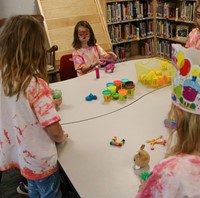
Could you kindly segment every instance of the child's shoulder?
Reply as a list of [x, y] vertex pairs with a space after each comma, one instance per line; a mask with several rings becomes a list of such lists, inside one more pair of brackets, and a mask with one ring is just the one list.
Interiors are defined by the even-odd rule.
[[195, 28], [191, 30], [193, 31], [190, 32], [190, 36], [192, 34], [200, 34], [200, 32], [199, 28]]
[[36, 95], [42, 91], [45, 91], [50, 90], [50, 89], [46, 81], [40, 78], [36, 77], [37, 78], [33, 77], [30, 82], [29, 86], [27, 88], [26, 92], [30, 94], [30, 93]]
[[173, 168], [180, 169], [186, 169], [184, 168], [198, 165], [200, 171], [200, 156], [185, 154], [180, 154], [178, 155], [169, 157], [160, 161], [155, 167], [156, 170], [159, 171], [166, 168], [169, 169], [175, 169]]

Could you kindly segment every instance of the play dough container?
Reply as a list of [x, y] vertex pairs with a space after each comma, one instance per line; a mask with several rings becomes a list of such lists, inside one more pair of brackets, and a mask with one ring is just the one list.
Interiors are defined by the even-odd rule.
[[112, 93], [112, 97], [114, 100], [118, 100], [119, 98], [119, 93], [114, 93], [113, 95]]
[[116, 80], [115, 79], [114, 84], [116, 87], [116, 91], [117, 91], [122, 88], [122, 81], [120, 80]]
[[116, 92], [116, 86], [108, 86], [107, 89], [111, 91], [111, 94], [115, 94]]
[[125, 83], [129, 81], [127, 78], [123, 78], [122, 80], [121, 78], [122, 84], [123, 89], [125, 87]]
[[119, 100], [122, 101], [126, 101], [127, 97], [127, 90], [125, 89], [120, 89], [118, 90], [119, 96]]
[[103, 91], [102, 91], [104, 102], [110, 102], [112, 100], [111, 91], [109, 90], [105, 90]]
[[107, 86], [105, 87], [114, 86], [114, 83], [112, 82], [109, 82], [105, 85]]
[[127, 91], [127, 96], [134, 96], [135, 85], [133, 81], [129, 81], [125, 83], [125, 88]]

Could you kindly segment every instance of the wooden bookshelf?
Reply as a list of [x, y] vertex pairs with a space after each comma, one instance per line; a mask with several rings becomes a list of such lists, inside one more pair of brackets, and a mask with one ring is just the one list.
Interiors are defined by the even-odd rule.
[[195, 12], [195, 8], [198, 2], [199, 1], [193, 0], [182, 0], [170, 2], [168, 1], [158, 0], [157, 3], [156, 27], [156, 55], [169, 59], [171, 59], [171, 44], [174, 43], [179, 43], [185, 46], [187, 40], [187, 36], [192, 29], [195, 28], [194, 17]]
[[155, 9], [154, 0], [146, 1], [148, 0], [106, 0], [105, 5], [104, 14], [106, 19], [108, 30], [112, 45], [113, 50], [117, 55], [119, 57], [118, 62], [126, 60], [135, 59], [135, 57], [150, 57], [155, 55], [155, 46], [154, 25], [154, 21], [155, 17], [154, 14]]
[[[163, 0], [107, 0], [100, 0], [105, 19], [107, 23], [108, 30], [112, 45], [113, 50], [119, 57], [119, 61], [140, 58], [155, 56], [162, 57], [167, 59], [171, 59], [171, 43], [179, 43], [185, 45], [187, 38], [188, 33], [195, 27], [194, 18], [194, 9], [198, 2], [195, 0], [179, 0], [175, 1]], [[132, 25], [139, 29], [139, 38], [133, 30], [132, 36], [126, 36], [126, 24], [130, 24], [131, 28], [129, 29], [134, 29]], [[148, 30], [146, 30], [146, 35], [141, 33], [143, 28], [140, 24], [144, 23], [151, 23], [152, 29], [151, 35], [147, 35]], [[127, 17], [123, 17], [124, 12], [123, 7], [129, 8], [130, 5], [136, 8], [137, 16], [133, 13], [127, 12], [129, 13]], [[187, 31], [183, 29], [187, 34], [182, 37], [177, 34], [177, 29], [182, 26], [187, 27]], [[118, 52], [119, 49], [122, 49], [122, 54], [124, 54], [124, 50], [129, 50], [126, 54], [124, 59]], [[148, 8], [149, 4], [152, 12], [148, 14]], [[147, 4], [147, 14], [144, 14], [144, 7], [145, 9]], [[145, 45], [146, 45], [146, 49], [140, 49]], [[143, 9], [143, 15], [139, 12]], [[140, 11], [137, 10], [139, 4]]]

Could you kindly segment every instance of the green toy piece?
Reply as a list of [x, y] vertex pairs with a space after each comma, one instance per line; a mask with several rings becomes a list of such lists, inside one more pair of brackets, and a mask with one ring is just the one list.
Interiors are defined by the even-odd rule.
[[142, 174], [141, 172], [140, 178], [145, 181], [151, 176], [151, 173], [147, 172], [143, 172]]
[[61, 98], [62, 94], [63, 93], [59, 90], [55, 90], [53, 94], [53, 99], [57, 99]]

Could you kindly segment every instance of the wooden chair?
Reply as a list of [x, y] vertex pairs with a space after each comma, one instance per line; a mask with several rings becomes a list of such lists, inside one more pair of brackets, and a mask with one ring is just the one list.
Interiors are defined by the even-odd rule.
[[72, 54], [67, 54], [69, 55], [63, 55], [60, 59], [60, 76], [61, 80], [66, 80], [71, 79], [77, 77], [77, 73], [74, 67], [74, 64], [72, 58]]
[[58, 73], [59, 75], [60, 71], [60, 70], [56, 68], [56, 63], [55, 54], [58, 49], [58, 46], [57, 45], [53, 45], [48, 51], [47, 49], [48, 64], [47, 68], [48, 70], [48, 74], [50, 82], [54, 82], [58, 81], [57, 76]]

